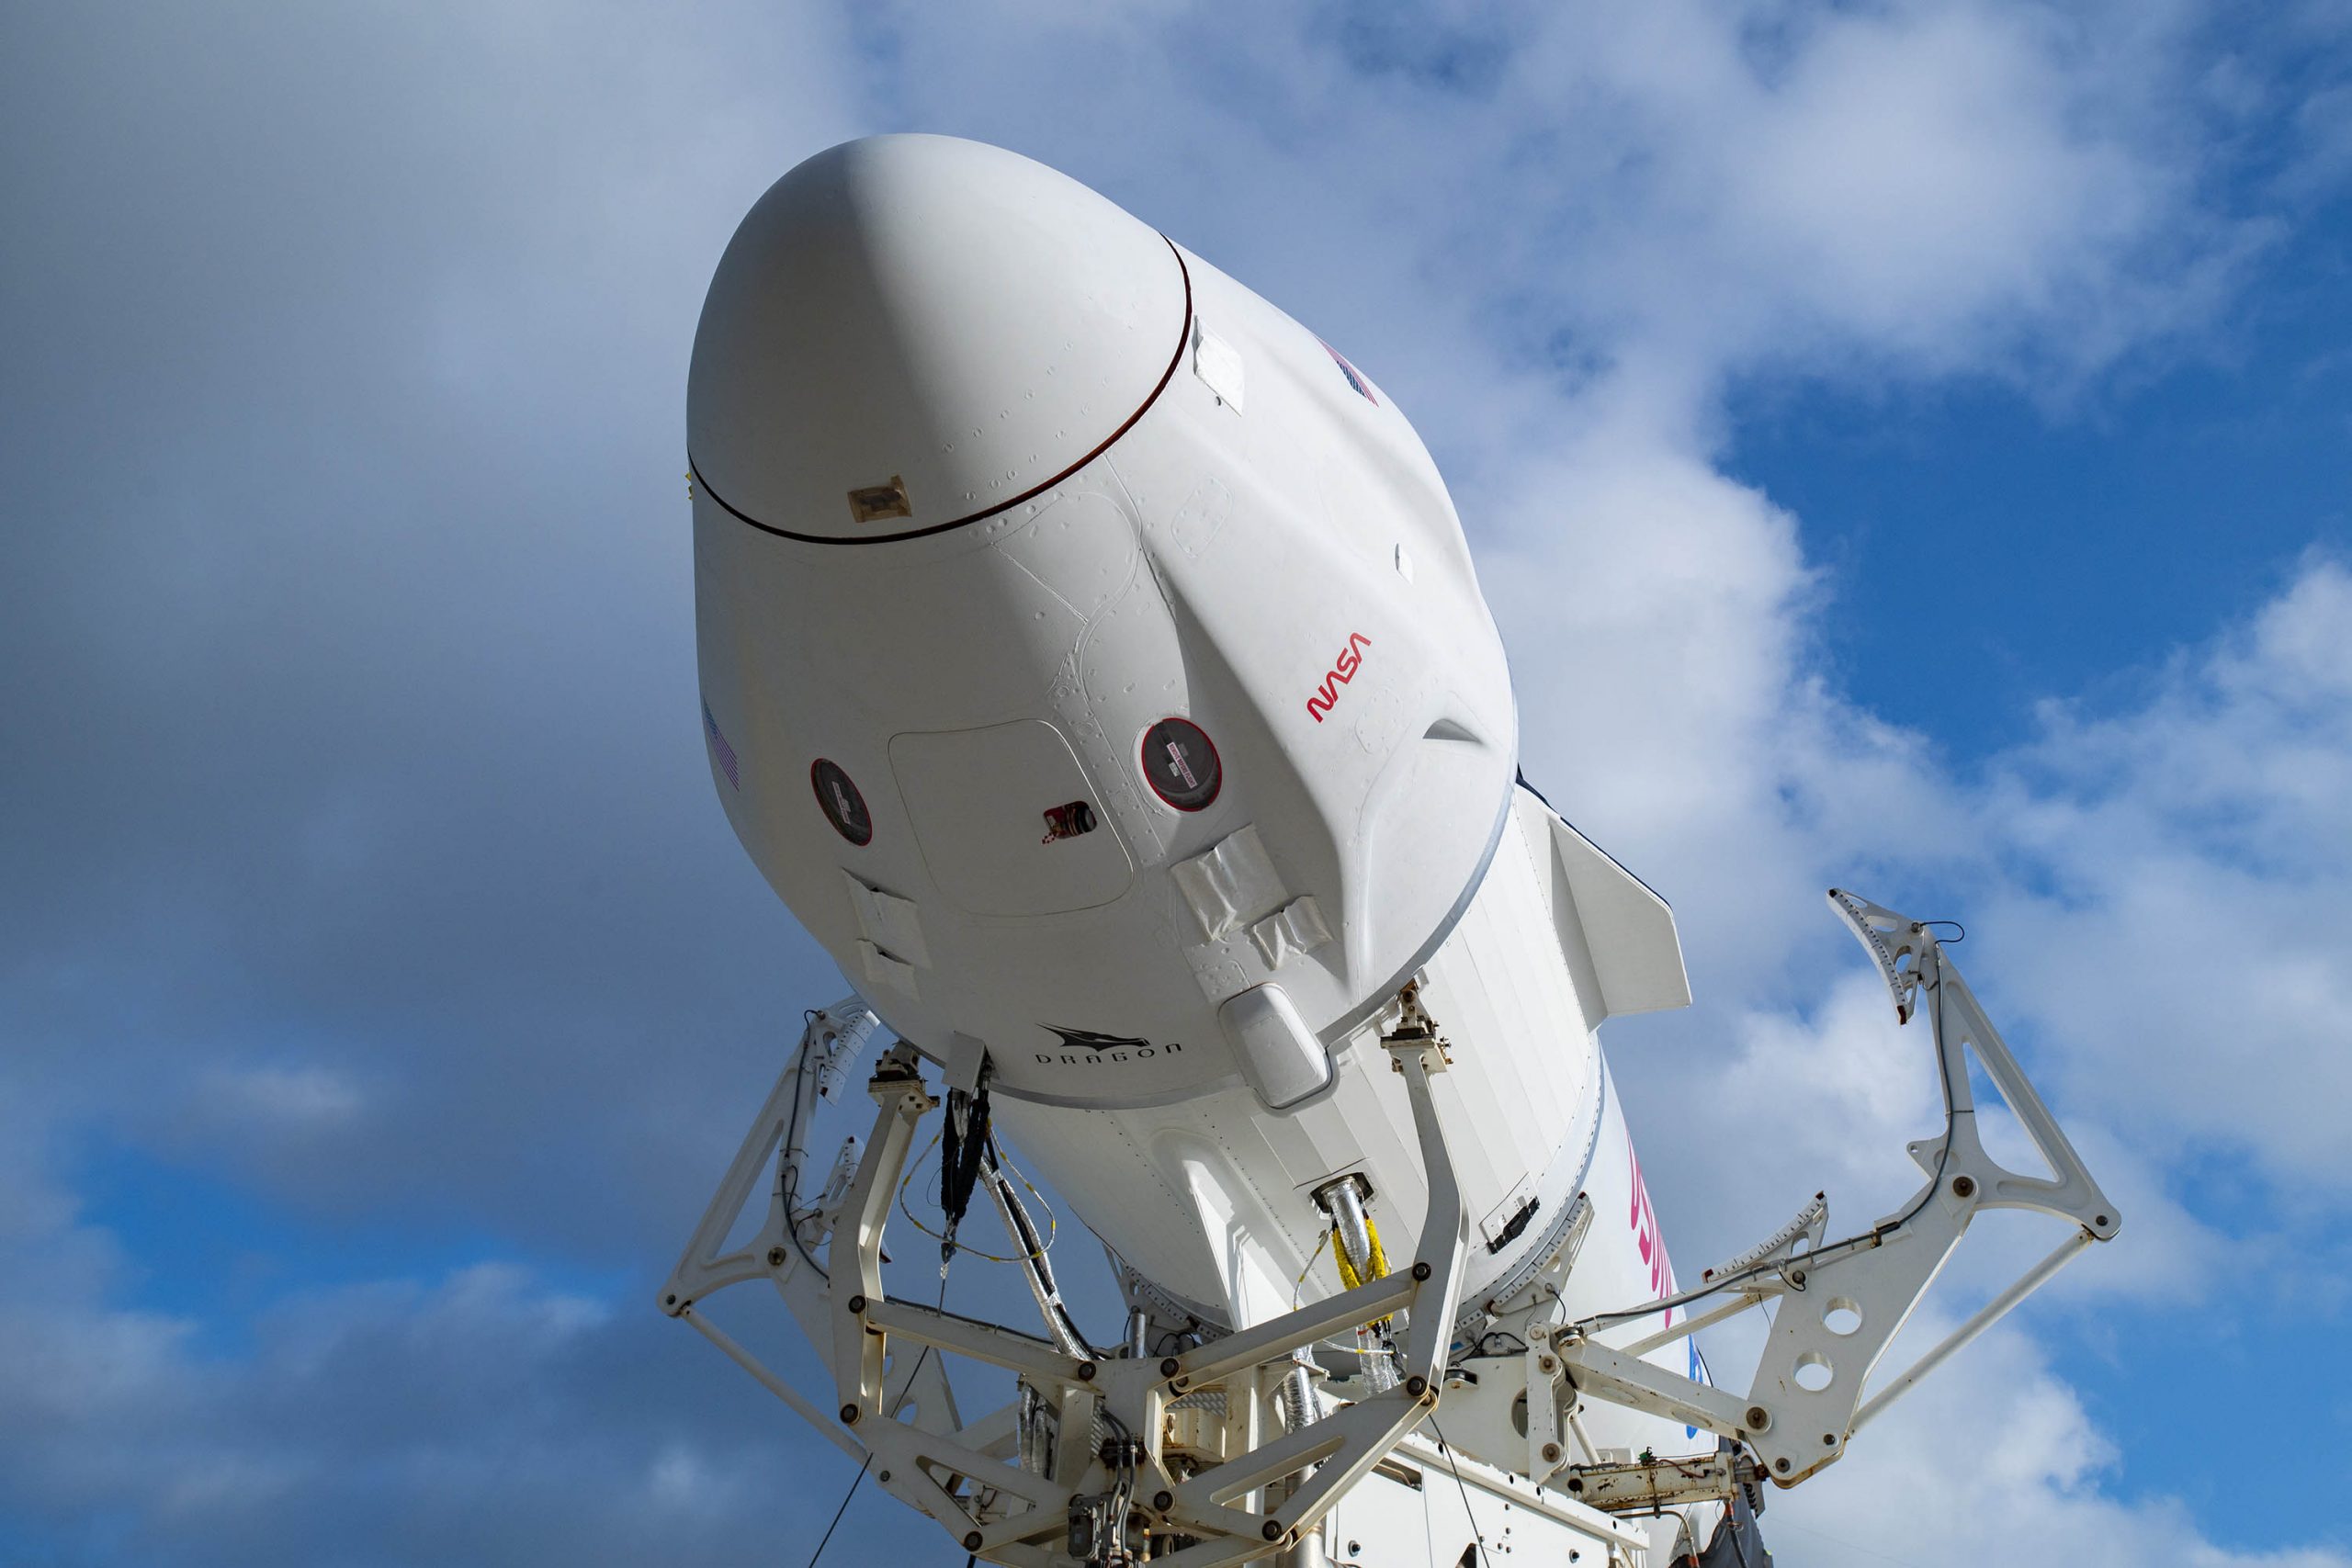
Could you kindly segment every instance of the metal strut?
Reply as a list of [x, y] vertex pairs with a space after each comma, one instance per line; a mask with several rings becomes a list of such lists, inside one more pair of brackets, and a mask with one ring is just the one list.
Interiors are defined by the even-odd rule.
[[[2113, 1238], [2120, 1221], [1928, 927], [1836, 888], [1828, 897], [1883, 972], [1902, 1024], [1925, 999], [1945, 1108], [1943, 1134], [1907, 1146], [1927, 1181], [1904, 1207], [1861, 1234], [1822, 1246], [1826, 1207], [1818, 1196], [1772, 1238], [1709, 1273], [1700, 1288], [1551, 1328], [1549, 1338], [1577, 1393], [1705, 1428], [1751, 1448], [1764, 1474], [1786, 1487], [1840, 1458], [1849, 1439], [1932, 1369], [1999, 1319], [2090, 1244]], [[2027, 1208], [2071, 1222], [2073, 1229], [2046, 1258], [1865, 1403], [1864, 1390], [1880, 1359], [1977, 1213], [1988, 1208]], [[1741, 1398], [1639, 1359], [1663, 1343], [1768, 1301], [1780, 1303], [1749, 1393]], [[2053, 1175], [2026, 1176], [1996, 1163], [1981, 1144], [1968, 1066], [1971, 1053], [2007, 1101]], [[1659, 1485], [1585, 1466], [1595, 1496], [1656, 1497]], [[1639, 1338], [1612, 1340], [1606, 1337], [1669, 1309], [1688, 1309], [1713, 1298], [1718, 1304]], [[1734, 1466], [1695, 1461], [1669, 1489], [1679, 1491], [1711, 1478], [1727, 1489]]]
[[[1295, 1546], [1437, 1405], [1466, 1260], [1467, 1221], [1429, 1081], [1446, 1067], [1446, 1045], [1408, 987], [1400, 1023], [1381, 1041], [1405, 1082], [1429, 1186], [1417, 1254], [1408, 1266], [1274, 1319], [1165, 1358], [1087, 1351], [1045, 1271], [1031, 1275], [1049, 1338], [887, 1296], [880, 1271], [883, 1228], [920, 1120], [938, 1105], [923, 1086], [914, 1049], [901, 1041], [881, 1061], [869, 1086], [877, 1111], [853, 1178], [819, 1205], [797, 1204], [796, 1148], [809, 1101], [815, 1023], [763, 1106], [661, 1298], [663, 1310], [688, 1322], [847, 1452], [867, 1458], [883, 1489], [940, 1522], [965, 1551], [1017, 1568], [1056, 1568], [1076, 1549], [1094, 1562], [1117, 1559], [1136, 1535], [1166, 1540], [1152, 1561], [1177, 1568], [1227, 1568]], [[1325, 1337], [1408, 1314], [1395, 1386], [1278, 1435], [1266, 1435], [1254, 1414], [1294, 1365], [1293, 1354]], [[827, 1359], [834, 1380], [835, 1419], [706, 1319], [698, 1308], [713, 1292], [763, 1275], [775, 1284], [803, 1332]], [[952, 1353], [1015, 1373], [1015, 1399], [970, 1423], [961, 1420], [941, 1363]], [[1236, 1414], [1223, 1424], [1229, 1444], [1211, 1460], [1170, 1451], [1170, 1405], [1198, 1413], [1206, 1399]], [[748, 1246], [720, 1252], [771, 1158], [779, 1164], [764, 1225]], [[1001, 1212], [1017, 1248], [1035, 1254], [1035, 1241], [1015, 1202]]]

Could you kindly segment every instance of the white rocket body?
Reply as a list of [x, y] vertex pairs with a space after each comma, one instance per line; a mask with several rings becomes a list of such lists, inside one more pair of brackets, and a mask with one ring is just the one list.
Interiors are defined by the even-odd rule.
[[[1674, 1281], [1594, 1032], [1605, 1018], [1689, 1000], [1666, 905], [1516, 783], [1517, 720], [1503, 653], [1448, 494], [1421, 443], [1386, 394], [1291, 318], [1080, 185], [1012, 153], [941, 137], [884, 137], [835, 148], [786, 175], [744, 220], [713, 281], [695, 344], [689, 404], [701, 689], [718, 795], [760, 870], [890, 1027], [966, 1082], [988, 1061], [996, 1120], [1096, 1233], [1176, 1305], [1237, 1327], [1340, 1288], [1313, 1190], [1359, 1172], [1391, 1255], [1409, 1256], [1426, 1190], [1404, 1091], [1376, 1036], [1410, 978], [1453, 1047], [1435, 1090], [1475, 1226], [1464, 1302], [1477, 1303], [1552, 1247], [1579, 1191], [1596, 1214], [1568, 1286], [1570, 1315], [1666, 1293]], [[1591, 1412], [1595, 1442], [1668, 1453], [1713, 1448], [1673, 1424], [1611, 1407]], [[1679, 1339], [1652, 1356], [1680, 1371], [1696, 1360]]]

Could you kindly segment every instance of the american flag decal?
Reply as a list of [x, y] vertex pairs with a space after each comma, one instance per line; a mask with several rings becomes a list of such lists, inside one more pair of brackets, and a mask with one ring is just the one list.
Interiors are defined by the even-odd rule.
[[1346, 357], [1327, 343], [1322, 343], [1327, 352], [1332, 358], [1351, 389], [1377, 407], [1379, 400], [1367, 380]]
[[716, 761], [731, 786], [740, 791], [739, 760], [736, 752], [718, 728], [707, 702], [702, 704], [702, 712], [707, 736]]

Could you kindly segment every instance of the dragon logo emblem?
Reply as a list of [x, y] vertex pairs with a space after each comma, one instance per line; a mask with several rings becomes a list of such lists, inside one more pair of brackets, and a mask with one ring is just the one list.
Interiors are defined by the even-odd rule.
[[1048, 1031], [1059, 1037], [1065, 1046], [1100, 1052], [1107, 1050], [1144, 1048], [1150, 1045], [1151, 1042], [1139, 1038], [1114, 1035], [1088, 1031], [1066, 1029], [1058, 1026], [1045, 1025]]

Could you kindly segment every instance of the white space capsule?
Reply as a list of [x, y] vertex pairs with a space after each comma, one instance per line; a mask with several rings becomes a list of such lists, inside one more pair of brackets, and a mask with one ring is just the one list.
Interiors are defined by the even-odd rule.
[[1672, 1279], [1592, 1032], [1602, 1018], [1689, 1000], [1672, 921], [1663, 903], [1516, 784], [1517, 719], [1502, 649], [1444, 486], [1405, 416], [1368, 378], [1296, 321], [1091, 191], [1016, 154], [946, 138], [894, 135], [836, 147], [778, 181], [744, 220], [719, 265], [695, 340], [689, 403], [701, 688], [718, 794], [763, 873], [888, 1025], [967, 1083], [987, 1059], [998, 1121], [1100, 1235], [1172, 1304], [1238, 1326], [1337, 1288], [1313, 1191], [1360, 1174], [1392, 1253], [1409, 1254], [1426, 1191], [1403, 1089], [1374, 1040], [1401, 986], [1416, 977], [1454, 1049], [1436, 1090], [1477, 1235], [1464, 1300], [1475, 1303], [1553, 1249], [1579, 1190], [1598, 1216], [1574, 1279], [1596, 1307], [1647, 1299]]

